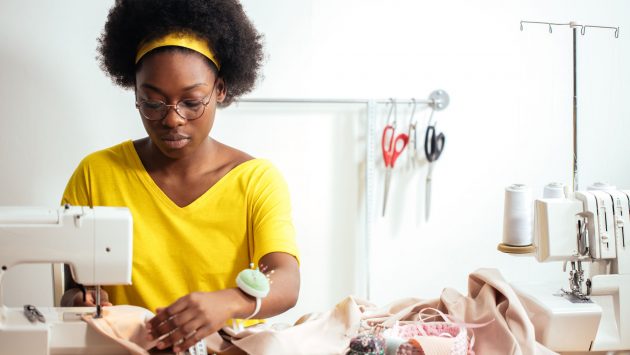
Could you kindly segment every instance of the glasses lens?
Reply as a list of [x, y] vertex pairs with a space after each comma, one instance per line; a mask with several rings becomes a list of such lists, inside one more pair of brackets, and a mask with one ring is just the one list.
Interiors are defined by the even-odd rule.
[[177, 110], [180, 115], [184, 118], [188, 120], [193, 120], [199, 118], [203, 113], [205, 109], [205, 106], [202, 100], [185, 100], [177, 103]]
[[157, 101], [144, 101], [140, 103], [139, 108], [142, 115], [149, 120], [162, 120], [166, 111], [166, 106], [164, 103]]

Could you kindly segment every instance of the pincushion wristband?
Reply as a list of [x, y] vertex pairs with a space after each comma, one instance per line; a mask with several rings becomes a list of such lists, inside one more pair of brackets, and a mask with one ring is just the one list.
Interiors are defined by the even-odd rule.
[[249, 268], [241, 271], [236, 278], [236, 283], [240, 290], [256, 299], [256, 306], [254, 311], [251, 315], [243, 319], [251, 319], [260, 311], [261, 305], [261, 299], [267, 296], [270, 290], [270, 283], [266, 275], [257, 269]]

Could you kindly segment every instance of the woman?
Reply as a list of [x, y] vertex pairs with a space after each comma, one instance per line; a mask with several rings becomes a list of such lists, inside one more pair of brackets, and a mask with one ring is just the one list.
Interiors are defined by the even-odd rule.
[[[288, 189], [281, 175], [270, 163], [223, 144], [209, 137], [217, 106], [226, 106], [253, 87], [262, 58], [261, 38], [251, 24], [237, 0], [214, 0], [204, 1], [118, 0], [111, 10], [99, 46], [101, 66], [117, 85], [135, 90], [136, 104], [148, 137], [123, 143], [87, 156], [74, 172], [64, 192], [63, 203], [93, 206], [124, 206], [130, 208], [134, 221], [134, 245], [132, 285], [104, 287], [101, 305], [131, 304], [157, 311], [156, 315], [147, 325], [154, 340], [166, 335], [157, 346], [162, 349], [172, 346], [174, 351], [182, 351], [223, 326], [231, 319], [264, 318], [279, 314], [296, 305], [299, 289], [298, 255], [290, 213]], [[235, 279], [252, 262], [268, 273], [273, 271], [271, 292], [261, 302], [237, 286]], [[79, 289], [71, 289], [64, 294], [62, 304], [94, 306], [94, 291], [88, 292], [85, 302]]]

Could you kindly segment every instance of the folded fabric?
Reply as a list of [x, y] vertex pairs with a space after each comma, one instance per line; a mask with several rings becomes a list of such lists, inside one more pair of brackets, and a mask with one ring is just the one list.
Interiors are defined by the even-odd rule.
[[152, 348], [157, 344], [157, 340], [151, 341], [147, 339], [148, 332], [145, 325], [147, 320], [152, 318], [155, 314], [144, 308], [127, 305], [103, 307], [102, 318], [95, 318], [91, 315], [83, 315], [82, 318], [91, 327], [100, 333], [116, 342], [129, 351], [129, 354], [136, 355], [145, 355], [149, 354], [148, 350]]
[[528, 316], [527, 312], [513, 289], [503, 278], [497, 269], [481, 269], [469, 275], [468, 286], [468, 297], [464, 296], [452, 289], [445, 289], [441, 295], [439, 309], [469, 323], [480, 323], [491, 318], [496, 320], [485, 326], [475, 330], [475, 351], [480, 354], [512, 354], [517, 355], [526, 354], [557, 354], [536, 342], [534, 327]]

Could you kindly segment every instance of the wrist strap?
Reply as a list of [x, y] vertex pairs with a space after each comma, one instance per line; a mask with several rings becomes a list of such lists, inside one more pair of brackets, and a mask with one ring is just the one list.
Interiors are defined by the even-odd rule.
[[261, 298], [257, 297], [256, 298], [256, 304], [255, 309], [251, 315], [246, 318], [244, 318], [245, 320], [250, 319], [257, 315], [260, 310], [261, 306]]

